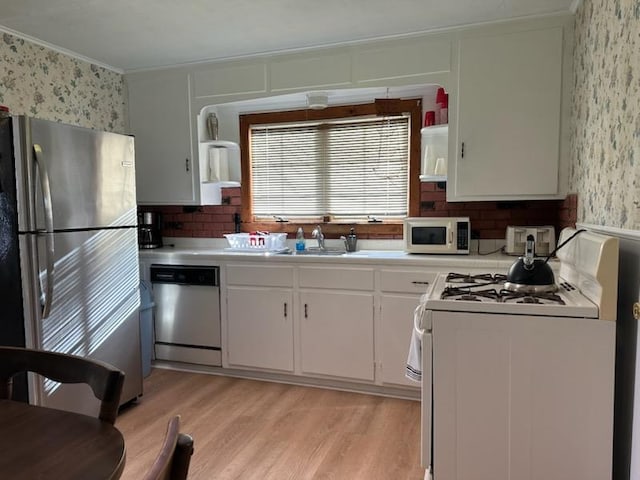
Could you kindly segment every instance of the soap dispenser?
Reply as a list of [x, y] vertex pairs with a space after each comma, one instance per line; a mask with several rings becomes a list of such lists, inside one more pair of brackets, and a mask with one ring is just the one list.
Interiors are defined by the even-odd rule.
[[296, 238], [295, 248], [297, 252], [301, 252], [305, 250], [305, 242], [304, 233], [302, 227], [299, 227], [297, 231]]

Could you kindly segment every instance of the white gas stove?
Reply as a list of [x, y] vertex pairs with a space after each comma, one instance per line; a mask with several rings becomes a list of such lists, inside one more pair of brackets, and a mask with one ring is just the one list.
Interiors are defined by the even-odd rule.
[[440, 273], [431, 289], [424, 294], [416, 310], [407, 366], [407, 377], [422, 381], [421, 457], [426, 479], [481, 478], [504, 480], [516, 478], [579, 478], [583, 480], [601, 480], [610, 477], [612, 465], [613, 407], [618, 268], [618, 239], [587, 232], [578, 233], [571, 228], [561, 232], [559, 244], [570, 239], [557, 253], [555, 284], [546, 285], [546, 293], [515, 292], [505, 288], [507, 271], [468, 275], [464, 272]]
[[[616, 239], [583, 231], [557, 252], [559, 263], [557, 279], [557, 291], [553, 293], [520, 293], [505, 290], [506, 272], [477, 274], [456, 273], [440, 274], [433, 287], [423, 298], [423, 304], [426, 310], [462, 312], [502, 313], [507, 314], [591, 318], [616, 321], [618, 244]], [[576, 233], [574, 229], [564, 229], [561, 235], [560, 244]]]
[[438, 276], [432, 289], [426, 299], [425, 308], [431, 310], [438, 310], [466, 312], [502, 313], [511, 314], [594, 318], [598, 318], [599, 312], [598, 306], [581, 293], [577, 286], [563, 279], [559, 279], [557, 292], [531, 293], [515, 292], [505, 289], [506, 275], [493, 273], [479, 274], [468, 274], [452, 272]]

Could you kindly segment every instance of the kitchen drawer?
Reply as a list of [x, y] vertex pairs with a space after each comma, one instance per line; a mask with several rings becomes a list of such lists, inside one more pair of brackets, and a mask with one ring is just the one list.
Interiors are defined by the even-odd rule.
[[386, 292], [417, 293], [421, 294], [431, 287], [436, 277], [437, 272], [433, 272], [421, 270], [381, 270], [380, 275], [380, 290]]
[[280, 266], [247, 265], [235, 264], [231, 264], [227, 266], [226, 275], [226, 284], [231, 285], [246, 285], [259, 286], [282, 287], [293, 288], [293, 267]]
[[299, 286], [305, 288], [345, 289], [350, 290], [372, 291], [374, 288], [374, 271], [370, 268], [345, 268], [323, 267], [301, 267], [299, 270]]

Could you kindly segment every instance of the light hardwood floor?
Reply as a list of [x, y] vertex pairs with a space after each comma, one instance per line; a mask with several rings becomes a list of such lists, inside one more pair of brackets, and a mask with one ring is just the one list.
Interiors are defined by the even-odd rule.
[[182, 416], [182, 430], [194, 436], [195, 450], [190, 469], [189, 480], [296, 480], [300, 479], [367, 480], [422, 480], [424, 474], [419, 461], [420, 402], [331, 390], [160, 369], [155, 369], [145, 381], [145, 394], [136, 404], [124, 410], [115, 423], [124, 434], [127, 448], [127, 460], [123, 480], [140, 480], [153, 461], [162, 442], [168, 420], [174, 413]]

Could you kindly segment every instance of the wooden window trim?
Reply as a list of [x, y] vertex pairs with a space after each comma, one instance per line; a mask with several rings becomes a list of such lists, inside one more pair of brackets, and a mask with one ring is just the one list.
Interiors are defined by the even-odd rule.
[[[308, 227], [318, 222], [255, 222], [251, 210], [250, 126], [258, 124], [281, 123], [314, 120], [325, 120], [360, 116], [410, 114], [410, 132], [408, 216], [419, 216], [420, 202], [420, 170], [422, 99], [401, 100], [395, 99], [381, 99], [372, 103], [329, 107], [322, 110], [307, 109], [277, 112], [270, 112], [240, 115], [241, 185], [241, 217], [244, 231], [266, 230], [276, 232], [295, 233], [299, 227]], [[323, 231], [331, 237], [345, 233], [345, 227], [356, 227], [357, 233], [366, 237], [402, 235], [402, 223], [397, 221], [384, 221], [380, 223], [338, 222], [320, 222], [323, 227]]]

